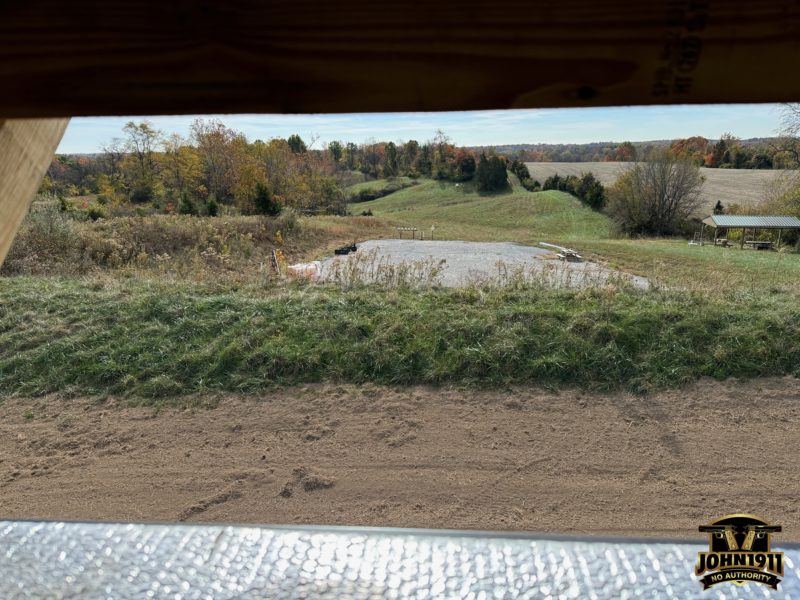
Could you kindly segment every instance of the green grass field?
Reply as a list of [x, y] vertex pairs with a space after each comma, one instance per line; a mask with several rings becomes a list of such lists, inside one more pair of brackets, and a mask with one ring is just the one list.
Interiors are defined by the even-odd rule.
[[578, 291], [531, 288], [442, 289], [422, 291], [363, 287], [345, 291], [323, 286], [287, 286], [271, 290], [247, 289], [221, 291], [197, 285], [18, 277], [0, 280], [0, 394], [38, 395], [53, 392], [82, 395], [118, 394], [145, 401], [171, 396], [224, 391], [255, 393], [273, 386], [325, 381], [406, 385], [420, 383], [502, 387], [510, 385], [574, 386], [590, 389], [626, 389], [642, 392], [680, 385], [703, 375], [716, 377], [797, 374], [800, 367], [800, 307], [791, 295], [739, 293], [736, 298], [710, 300], [698, 294], [602, 289]]
[[[229, 391], [252, 393], [275, 386], [322, 381], [408, 385], [419, 383], [492, 387], [535, 385], [647, 391], [681, 385], [701, 376], [730, 377], [800, 374], [800, 258], [797, 254], [690, 246], [683, 240], [637, 240], [613, 238], [611, 221], [562, 192], [527, 192], [517, 187], [505, 194], [483, 196], [468, 187], [428, 180], [380, 199], [352, 205], [373, 211], [374, 217], [319, 217], [303, 219], [288, 238], [306, 255], [317, 256], [336, 240], [358, 235], [362, 239], [392, 235], [394, 225], [412, 225], [437, 239], [563, 243], [577, 248], [586, 256], [653, 279], [659, 285], [647, 292], [605, 285], [591, 290], [553, 290], [532, 282], [461, 289], [413, 289], [357, 285], [350, 289], [221, 276], [238, 264], [231, 259], [205, 277], [159, 276], [157, 272], [106, 269], [74, 273], [71, 277], [0, 277], [0, 395], [76, 394], [95, 395], [117, 394], [140, 400]], [[163, 216], [163, 220], [188, 240], [186, 248], [204, 248], [212, 233], [188, 235], [206, 222]], [[269, 240], [278, 223], [242, 219], [231, 224], [256, 228], [234, 239]], [[82, 225], [98, 236], [105, 227], [120, 233], [112, 222]], [[29, 235], [30, 253], [35, 256], [37, 235]], [[174, 242], [174, 234], [153, 237]]]
[[347, 187], [345, 191], [346, 195], [351, 196], [363, 190], [375, 190], [384, 188], [392, 183], [402, 185], [414, 184], [414, 180], [409, 177], [395, 177], [391, 179], [383, 179], [371, 180], [355, 184]]
[[690, 246], [685, 240], [601, 240], [580, 245], [585, 254], [636, 274], [646, 276], [672, 287], [725, 295], [744, 290], [756, 293], [777, 290], [788, 291], [800, 296], [800, 255], [790, 252], [770, 252], [745, 249], [716, 247], [712, 245]]
[[431, 227], [435, 227], [434, 238], [479, 241], [514, 241], [527, 244], [536, 244], [541, 241], [568, 243], [572, 241], [607, 238], [610, 234], [610, 223], [607, 218], [581, 205], [579, 201], [564, 192], [552, 191], [532, 193], [518, 187], [507, 193], [485, 196], [477, 194], [471, 186], [427, 180], [414, 187], [401, 190], [383, 198], [358, 204], [359, 210], [371, 210], [375, 216], [389, 220], [399, 225], [414, 226], [425, 232], [426, 238], [430, 235]]

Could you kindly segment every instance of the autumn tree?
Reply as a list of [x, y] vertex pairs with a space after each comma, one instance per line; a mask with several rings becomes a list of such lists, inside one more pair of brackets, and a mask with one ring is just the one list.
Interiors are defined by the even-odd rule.
[[392, 142], [388, 142], [385, 147], [383, 163], [383, 175], [386, 177], [395, 177], [398, 173], [398, 154], [396, 145]]
[[617, 146], [615, 150], [615, 161], [631, 162], [636, 161], [637, 157], [636, 149], [632, 142], [626, 141]]
[[344, 152], [344, 161], [347, 169], [353, 171], [358, 169], [359, 165], [359, 155], [358, 146], [352, 142], [348, 142], [345, 147]]
[[402, 173], [409, 175], [416, 175], [415, 166], [420, 147], [418, 142], [412, 139], [403, 144], [400, 149], [399, 167]]
[[126, 135], [125, 148], [127, 156], [125, 161], [131, 200], [135, 202], [144, 202], [154, 199], [158, 192], [157, 187], [157, 165], [154, 152], [163, 134], [147, 120], [137, 123], [130, 121], [124, 126], [123, 130]]
[[338, 167], [342, 159], [343, 151], [343, 147], [341, 142], [335, 140], [330, 142], [328, 146], [328, 150], [330, 158], [334, 165]]
[[800, 103], [786, 103], [781, 105], [780, 114], [781, 127], [779, 140], [775, 146], [776, 153], [776, 157], [783, 168], [798, 168], [800, 165]]
[[709, 140], [701, 136], [695, 136], [687, 138], [674, 140], [671, 144], [669, 149], [673, 156], [679, 159], [691, 161], [697, 165], [702, 165], [709, 150]]
[[200, 118], [195, 120], [191, 126], [191, 134], [201, 161], [203, 174], [202, 179], [208, 193], [213, 194], [218, 201], [230, 203], [233, 199], [233, 190], [235, 182], [235, 173], [236, 163], [233, 142], [237, 137], [243, 137], [235, 131], [225, 126], [220, 120], [208, 120]]
[[670, 150], [652, 151], [644, 163], [638, 164], [622, 175], [608, 191], [607, 210], [622, 231], [627, 233], [664, 235], [675, 233], [679, 228], [702, 204], [700, 192], [704, 180], [696, 163], [689, 157], [678, 157]]
[[443, 130], [438, 129], [434, 138], [428, 145], [432, 147], [432, 159], [431, 174], [436, 179], [454, 179], [454, 158], [455, 150], [449, 137], [445, 134]]
[[120, 138], [115, 137], [108, 143], [101, 146], [101, 152], [100, 157], [104, 164], [105, 173], [109, 178], [112, 183], [119, 183], [122, 176], [121, 167], [123, 159], [125, 155], [125, 142]]
[[162, 165], [162, 176], [165, 186], [176, 191], [179, 196], [187, 194], [197, 195], [199, 185], [203, 175], [200, 156], [196, 148], [189, 145], [188, 141], [178, 134], [173, 133], [162, 141], [163, 155], [161, 159]]
[[460, 149], [456, 151], [454, 159], [455, 170], [453, 178], [457, 181], [467, 181], [473, 179], [477, 166], [474, 156], [470, 152]]

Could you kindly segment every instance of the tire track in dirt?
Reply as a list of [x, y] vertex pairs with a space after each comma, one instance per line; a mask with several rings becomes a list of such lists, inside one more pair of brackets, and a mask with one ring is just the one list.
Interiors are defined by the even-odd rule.
[[[689, 387], [645, 397], [531, 389], [500, 391], [336, 385], [313, 385], [248, 398], [231, 396], [207, 400], [214, 408], [144, 408], [77, 398], [7, 398], [0, 406], [0, 517], [23, 518], [326, 524], [460, 528], [617, 534], [695, 536], [698, 523], [732, 511], [752, 512], [784, 525], [783, 540], [800, 539], [800, 509], [796, 502], [800, 476], [792, 451], [800, 446], [800, 387], [794, 378], [773, 378], [747, 382], [703, 380]], [[291, 495], [280, 495], [289, 483]]]

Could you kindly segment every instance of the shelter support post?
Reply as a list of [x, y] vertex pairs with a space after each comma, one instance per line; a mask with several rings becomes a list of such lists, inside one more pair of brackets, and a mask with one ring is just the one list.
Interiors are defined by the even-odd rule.
[[56, 119], [18, 119], [0, 120], [0, 265], [5, 259], [14, 237], [49, 166], [69, 120], [65, 117]]

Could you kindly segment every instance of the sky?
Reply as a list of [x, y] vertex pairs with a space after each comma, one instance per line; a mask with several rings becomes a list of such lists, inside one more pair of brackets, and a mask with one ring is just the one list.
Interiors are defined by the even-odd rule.
[[[611, 142], [670, 139], [700, 135], [714, 140], [727, 131], [740, 139], [775, 136], [780, 126], [779, 104], [753, 104], [748, 105], [694, 105], [561, 109], [500, 110], [430, 113], [318, 114], [314, 115], [211, 115], [235, 130], [243, 132], [250, 140], [284, 137], [297, 133], [307, 142], [317, 139], [313, 147], [319, 148], [333, 140], [360, 143], [370, 139], [378, 141], [402, 141], [413, 139], [422, 142], [433, 138], [438, 128], [442, 129], [457, 146], [483, 146], [513, 144]], [[94, 153], [114, 137], [123, 138], [122, 127], [130, 120], [139, 121], [145, 116], [73, 118], [58, 149], [58, 153]], [[194, 116], [164, 116], [147, 118], [161, 131], [187, 136]]]

